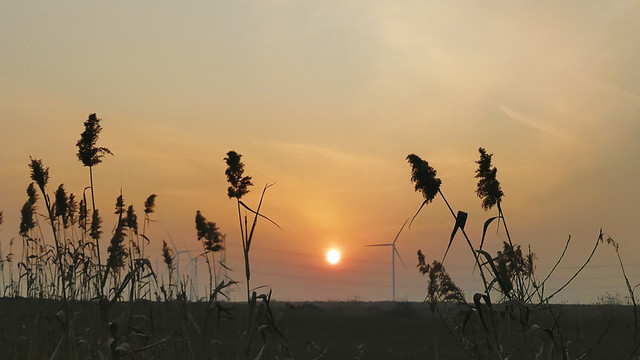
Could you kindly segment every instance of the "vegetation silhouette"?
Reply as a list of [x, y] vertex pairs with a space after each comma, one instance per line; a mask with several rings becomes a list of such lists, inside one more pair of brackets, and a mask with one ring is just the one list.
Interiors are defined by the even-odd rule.
[[[107, 154], [114, 155], [107, 147], [98, 147], [96, 146], [99, 135], [102, 129], [100, 123], [101, 119], [99, 119], [95, 113], [89, 115], [88, 119], [84, 123], [84, 130], [81, 134], [81, 136], [76, 145], [78, 148], [77, 156], [79, 160], [84, 166], [89, 167], [90, 177], [91, 198], [92, 202], [92, 209], [94, 213], [96, 212], [93, 177], [93, 167], [101, 163], [103, 157]], [[95, 241], [98, 264], [98, 271], [101, 272], [102, 265], [100, 251], [99, 240], [99, 236], [93, 237]]]
[[[169, 274], [169, 285], [159, 283], [150, 258], [143, 249], [152, 242], [147, 234], [158, 195], [152, 194], [144, 200], [142, 230], [133, 205], [126, 203], [121, 189], [115, 203], [115, 221], [104, 266], [100, 261], [99, 241], [104, 231], [102, 218], [95, 204], [93, 186], [87, 186], [78, 198], [61, 184], [48, 194], [50, 172], [41, 159], [29, 159], [30, 178], [26, 202], [19, 208], [22, 251], [17, 262], [17, 282], [13, 270], [13, 237], [9, 243], [8, 253], [0, 253], [3, 292], [0, 301], [0, 317], [6, 320], [0, 326], [0, 357], [7, 358], [189, 358], [286, 359], [292, 357], [287, 340], [293, 338], [300, 342], [298, 349], [315, 359], [336, 357], [335, 342], [323, 347], [295, 336], [323, 321], [327, 330], [355, 333], [353, 323], [365, 319], [367, 335], [375, 322], [385, 322], [384, 332], [393, 328], [386, 320], [403, 326], [408, 321], [427, 321], [426, 327], [434, 326], [431, 315], [426, 317], [412, 303], [393, 304], [393, 311], [376, 311], [373, 317], [361, 312], [350, 318], [330, 318], [341, 325], [326, 327], [325, 311], [314, 311], [311, 320], [307, 305], [280, 307], [271, 300], [272, 290], [257, 292], [267, 286], [251, 288], [250, 251], [259, 217], [279, 226], [261, 213], [265, 192], [272, 184], [265, 185], [256, 207], [249, 207], [245, 200], [252, 184], [252, 177], [245, 175], [241, 154], [229, 150], [225, 158], [228, 198], [236, 200], [243, 251], [247, 292], [247, 306], [226, 303], [228, 289], [237, 283], [228, 277], [219, 282], [215, 273], [216, 255], [225, 245], [225, 237], [215, 223], [207, 220], [198, 209], [195, 218], [196, 234], [209, 268], [209, 288], [206, 296], [191, 303], [187, 295], [189, 275], [173, 280], [174, 270], [180, 272], [177, 247], [171, 250], [163, 239], [159, 255]], [[614, 350], [634, 358], [640, 346], [639, 329], [635, 292], [624, 265], [619, 243], [601, 231], [589, 256], [581, 267], [557, 290], [548, 293], [545, 285], [565, 256], [571, 237], [551, 271], [540, 282], [536, 273], [536, 257], [531, 248], [512, 242], [502, 209], [504, 196], [491, 153], [479, 147], [476, 193], [485, 212], [497, 207], [497, 214], [484, 222], [480, 241], [472, 243], [466, 233], [468, 213], [461, 211], [455, 212], [443, 194], [442, 183], [432, 165], [415, 154], [407, 156], [414, 190], [422, 195], [422, 203], [414, 216], [406, 220], [392, 243], [374, 245], [391, 247], [393, 274], [397, 239], [411, 218], [413, 222], [424, 206], [430, 204], [439, 193], [455, 220], [447, 248], [441, 261], [428, 262], [422, 251], [418, 250], [418, 271], [427, 278], [426, 301], [445, 327], [433, 327], [431, 342], [415, 351], [409, 358], [421, 356], [433, 349], [437, 358], [439, 334], [445, 329], [457, 343], [454, 359], [462, 351], [472, 358], [483, 359], [528, 358], [587, 358], [598, 352], [596, 348], [615, 325], [610, 321], [597, 339], [578, 349], [570, 342], [581, 337], [569, 336], [562, 308], [549, 303], [586, 268], [600, 244], [609, 244], [615, 250], [633, 310], [633, 334], [628, 330], [617, 337], [633, 346]], [[446, 256], [459, 232], [463, 235], [474, 257], [474, 263], [481, 275], [484, 291], [473, 294], [470, 302], [445, 269]], [[78, 159], [90, 169], [90, 180], [93, 185], [92, 168], [111, 151], [95, 146], [101, 128], [99, 119], [93, 113], [85, 123], [85, 130], [78, 145]], [[388, 334], [352, 344], [342, 352], [357, 350], [356, 358], [390, 356], [383, 349], [376, 354], [369, 350], [389, 340], [407, 338], [398, 329], [397, 334]], [[491, 255], [483, 246], [492, 239], [486, 234], [491, 224], [507, 236], [496, 245], [497, 251]], [[303, 325], [289, 327], [286, 338], [278, 326], [283, 318]], [[93, 211], [89, 210], [86, 192], [91, 189]], [[0, 210], [0, 227], [5, 214]], [[379, 306], [367, 303], [367, 308]]]
[[[442, 262], [434, 260], [432, 264], [428, 264], [422, 251], [418, 250], [418, 268], [420, 273], [427, 276], [427, 294], [425, 299], [429, 304], [432, 311], [436, 312], [451, 334], [470, 357], [476, 359], [487, 359], [526, 358], [531, 354], [536, 354], [535, 358], [551, 358], [555, 350], [564, 360], [569, 358], [568, 342], [563, 336], [558, 308], [550, 303], [551, 299], [572, 282], [591, 260], [599, 244], [603, 242], [604, 236], [601, 230], [592, 251], [584, 263], [565, 284], [549, 295], [545, 295], [545, 284], [562, 260], [569, 245], [570, 236], [560, 257], [546, 277], [540, 282], [535, 275], [535, 255], [530, 248], [525, 252], [521, 246], [513, 243], [505, 220], [501, 205], [504, 195], [497, 177], [497, 168], [492, 165], [492, 155], [480, 146], [478, 165], [475, 176], [478, 180], [476, 194], [481, 200], [481, 208], [486, 211], [496, 206], [499, 214], [485, 221], [478, 248], [474, 247], [464, 229], [467, 213], [459, 211], [457, 217], [442, 194], [440, 181], [436, 177], [436, 171], [427, 162], [412, 154], [406, 157], [412, 167], [411, 180], [415, 185], [415, 190], [420, 191], [425, 199], [417, 213], [439, 193], [456, 221], [445, 254], [449, 251], [457, 231], [461, 230], [474, 257], [475, 265], [479, 270], [485, 293], [474, 293], [472, 303], [467, 303], [463, 292], [454, 282], [445, 269]], [[502, 241], [502, 248], [494, 257], [483, 249], [488, 228], [497, 219], [498, 232], [502, 224], [508, 241]], [[630, 351], [630, 358], [634, 356], [640, 346], [638, 336], [638, 322], [634, 291], [626, 275], [616, 242], [607, 237], [607, 242], [615, 247], [633, 306], [634, 320], [633, 347]], [[441, 313], [439, 304], [452, 303], [458, 307], [453, 316]], [[578, 358], [586, 358], [593, 352], [595, 346], [583, 351]], [[608, 325], [596, 346], [609, 330]], [[492, 300], [492, 294], [498, 294], [497, 300]], [[514, 328], [510, 325], [514, 322], [520, 326]]]

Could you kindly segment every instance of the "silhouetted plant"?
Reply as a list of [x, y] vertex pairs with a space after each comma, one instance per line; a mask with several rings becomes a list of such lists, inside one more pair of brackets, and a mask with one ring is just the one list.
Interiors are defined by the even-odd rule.
[[[503, 250], [497, 252], [497, 256], [493, 259], [495, 267], [497, 271], [496, 276], [501, 283], [500, 290], [509, 298], [521, 300], [525, 300], [530, 292], [535, 287], [534, 270], [534, 266], [535, 254], [529, 251], [528, 255], [523, 255], [520, 245], [512, 246], [506, 242], [503, 242]], [[519, 283], [523, 287], [518, 289], [518, 293], [511, 293], [514, 289], [513, 283]]]
[[116, 280], [118, 280], [120, 269], [124, 267], [124, 261], [127, 255], [123, 242], [126, 235], [126, 219], [123, 218], [124, 211], [124, 202], [122, 194], [120, 194], [117, 199], [116, 204], [116, 210], [115, 212], [118, 216], [117, 225], [110, 242], [110, 246], [108, 248], [108, 254], [109, 254], [103, 279], [102, 286], [105, 285], [109, 272], [112, 271], [115, 284], [114, 288], [120, 287]]
[[34, 220], [34, 216], [36, 212], [37, 195], [34, 188], [34, 184], [32, 181], [27, 189], [28, 200], [27, 200], [21, 209], [21, 221], [19, 231], [19, 233], [22, 239], [22, 253], [21, 260], [18, 264], [19, 275], [17, 285], [18, 291], [21, 290], [22, 279], [26, 278], [27, 283], [26, 288], [26, 292], [27, 296], [31, 296], [34, 283], [35, 277], [32, 265], [33, 254], [37, 249], [36, 241], [31, 234], [36, 225]]
[[429, 165], [427, 161], [423, 160], [418, 156], [414, 154], [409, 154], [406, 159], [411, 166], [411, 180], [415, 185], [415, 191], [419, 191], [423, 194], [424, 200], [420, 207], [413, 218], [417, 216], [423, 207], [432, 201], [438, 193], [441, 196], [451, 213], [456, 222], [446, 251], [442, 261], [443, 262], [452, 243], [455, 235], [458, 230], [462, 232], [473, 255], [477, 266], [478, 266], [485, 290], [485, 295], [490, 298], [490, 287], [485, 275], [477, 254], [466, 233], [465, 229], [467, 213], [460, 211], [456, 215], [446, 199], [440, 188], [442, 183], [440, 179], [435, 177], [437, 173], [435, 169]]
[[63, 184], [60, 184], [58, 188], [55, 193], [54, 212], [54, 216], [62, 219], [63, 225], [67, 229], [68, 215], [68, 197], [64, 188]]
[[[476, 193], [482, 200], [482, 208], [488, 210], [496, 205], [499, 215], [485, 220], [479, 249], [474, 248], [465, 231], [467, 213], [460, 211], [456, 215], [444, 197], [440, 188], [441, 182], [437, 179], [435, 170], [414, 154], [407, 157], [412, 167], [412, 180], [415, 184], [415, 190], [422, 192], [425, 199], [418, 212], [439, 193], [456, 221], [445, 256], [458, 229], [462, 232], [475, 258], [485, 289], [485, 293], [475, 293], [468, 310], [460, 312], [465, 318], [461, 321], [455, 318], [446, 319], [438, 312], [442, 320], [464, 350], [473, 358], [513, 358], [518, 351], [523, 354], [522, 344], [529, 344], [531, 336], [536, 336], [540, 342], [537, 358], [543, 357], [550, 358], [554, 349], [567, 359], [567, 349], [559, 323], [559, 316], [548, 302], [576, 278], [590, 261], [605, 235], [601, 232], [591, 253], [584, 263], [567, 282], [549, 296], [544, 294], [544, 284], [561, 261], [569, 244], [570, 236], [560, 258], [542, 282], [537, 282], [535, 275], [535, 254], [529, 249], [525, 255], [520, 245], [513, 245], [501, 206], [504, 195], [497, 177], [497, 168], [491, 164], [492, 154], [488, 154], [484, 148], [479, 148], [480, 158], [477, 162], [476, 178], [479, 178]], [[441, 262], [435, 261], [428, 266], [422, 253], [418, 250], [418, 267], [421, 273], [429, 276], [427, 299], [433, 311], [439, 302], [450, 300], [464, 304], [464, 295], [447, 274]], [[504, 225], [508, 241], [503, 241], [501, 249], [494, 258], [483, 247], [488, 226], [496, 219]], [[535, 308], [544, 309], [553, 322], [545, 328], [541, 322], [531, 324], [530, 315]], [[502, 297], [498, 303], [491, 302], [491, 291], [501, 292]], [[514, 321], [522, 326], [520, 332], [513, 331], [510, 324]], [[626, 282], [632, 297], [633, 293], [619, 256]], [[634, 303], [635, 328], [634, 337], [638, 334], [637, 316]], [[615, 242], [608, 237], [607, 241], [617, 249]], [[633, 356], [640, 347], [639, 341], [632, 353]], [[540, 299], [534, 303], [530, 302], [535, 295]], [[521, 337], [516, 341], [509, 339], [515, 336]], [[589, 350], [579, 358], [588, 356]], [[504, 305], [498, 310], [495, 305]], [[545, 346], [552, 342], [553, 347]]]
[[[166, 241], [163, 240], [162, 253], [163, 260], [166, 265], [169, 272], [171, 273], [175, 270], [175, 266], [173, 263], [174, 256], [173, 251], [167, 245]], [[169, 279], [171, 279], [171, 275], [169, 277]]]
[[[155, 203], [157, 196], [156, 194], [152, 194], [144, 201], [144, 215], [142, 237], [147, 242], [147, 246], [150, 242], [150, 241], [146, 235], [146, 229], [151, 221], [150, 216], [155, 210]], [[141, 249], [141, 253], [144, 258], [144, 253], [145, 245], [144, 240]]]
[[[97, 245], [102, 234], [101, 226], [102, 222], [102, 219], [99, 215], [99, 210], [92, 211], [92, 218], [91, 225], [89, 229], [89, 235], [94, 241], [96, 245], [94, 249], [96, 257], [99, 258], [98, 254], [98, 249]], [[103, 279], [101, 266], [102, 265], [98, 264], [96, 280], [96, 290], [98, 291], [98, 295], [102, 296], [103, 292]]]
[[479, 147], [480, 159], [476, 162], [478, 166], [475, 177], [479, 179], [476, 192], [477, 196], [482, 199], [482, 205], [483, 209], [487, 210], [500, 203], [504, 194], [500, 187], [500, 183], [497, 179], [497, 168], [494, 166], [492, 167], [491, 161], [493, 154], [488, 154], [484, 148]]
[[244, 170], [244, 165], [240, 160], [242, 155], [239, 154], [234, 151], [229, 151], [224, 159], [227, 165], [225, 172], [227, 179], [230, 184], [228, 188], [228, 194], [229, 198], [233, 198], [240, 199], [249, 192], [248, 187], [253, 185], [250, 176], [243, 176]]
[[[263, 190], [257, 207], [255, 211], [241, 201], [242, 197], [249, 192], [248, 187], [253, 185], [249, 176], [244, 176], [244, 165], [240, 160], [242, 156], [234, 151], [229, 151], [224, 159], [227, 165], [225, 172], [228, 181], [230, 185], [228, 188], [228, 195], [230, 199], [235, 198], [237, 203], [238, 215], [240, 226], [240, 230], [244, 257], [247, 292], [247, 302], [251, 301], [250, 277], [251, 277], [249, 254], [254, 232], [257, 222], [258, 217], [262, 217], [275, 225], [279, 227], [276, 223], [259, 213], [266, 190], [274, 184], [266, 184]], [[248, 229], [247, 216], [245, 215], [243, 223], [242, 211], [241, 207], [254, 214], [252, 225], [250, 230]]]
[[[209, 292], [212, 296], [214, 293], [213, 281], [215, 274], [215, 257], [214, 253], [223, 249], [222, 240], [222, 235], [214, 222], [208, 221], [206, 219], [198, 209], [195, 220], [198, 241], [201, 241], [204, 251], [203, 256], [204, 256], [208, 267], [209, 275]], [[208, 255], [211, 252], [213, 259], [210, 263]]]
[[33, 219], [34, 210], [32, 205], [27, 201], [23, 206], [21, 210], [21, 220], [19, 232], [21, 236], [28, 236], [28, 232], [36, 226]]
[[[90, 173], [90, 182], [92, 205], [92, 209], [95, 214], [96, 210], [93, 179], [93, 174], [92, 170], [94, 166], [102, 162], [102, 158], [107, 154], [114, 155], [107, 147], [98, 147], [96, 146], [99, 135], [102, 129], [100, 123], [101, 119], [97, 118], [96, 114], [94, 113], [89, 115], [88, 119], [84, 123], [84, 130], [81, 134], [81, 136], [77, 143], [78, 150], [77, 157], [83, 164], [85, 166], [89, 167]], [[102, 264], [101, 259], [99, 241], [99, 237], [93, 237], [96, 242], [96, 252], [98, 260], [99, 271], [101, 271]]]
[[453, 281], [441, 263], [434, 260], [432, 264], [427, 264], [424, 256], [422, 252], [418, 250], [418, 267], [421, 274], [428, 276], [428, 290], [426, 300], [430, 304], [431, 311], [435, 311], [438, 304], [442, 302], [449, 302], [466, 304], [464, 293]]
[[46, 187], [49, 177], [49, 169], [45, 167], [40, 159], [30, 159], [31, 179], [36, 182], [40, 188], [45, 204], [54, 239], [56, 252], [56, 259], [58, 263], [59, 273], [62, 283], [62, 297], [64, 302], [66, 303], [66, 282], [65, 280], [62, 256], [63, 256], [62, 248], [59, 242], [55, 226], [53, 207], [51, 206], [49, 198], [46, 193]]
[[[614, 248], [617, 256], [628, 293], [628, 297], [631, 302], [633, 307], [634, 323], [634, 330], [633, 335], [634, 347], [631, 353], [630, 358], [637, 352], [640, 347], [640, 339], [638, 338], [638, 334], [640, 330], [638, 320], [637, 306], [634, 289], [638, 287], [632, 287], [624, 267], [624, 264], [621, 257], [619, 249], [619, 243], [612, 238], [606, 234], [606, 242]], [[600, 239], [602, 242], [602, 237]]]
[[424, 204], [427, 204], [433, 200], [440, 190], [441, 180], [436, 177], [437, 172], [434, 168], [430, 166], [428, 162], [422, 159], [418, 156], [414, 154], [411, 154], [406, 157], [412, 168], [411, 180], [415, 185], [415, 191], [420, 191], [423, 195], [424, 199]]

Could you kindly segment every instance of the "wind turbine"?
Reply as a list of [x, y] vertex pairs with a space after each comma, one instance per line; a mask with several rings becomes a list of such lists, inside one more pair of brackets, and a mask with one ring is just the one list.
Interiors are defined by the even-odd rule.
[[396, 243], [401, 232], [405, 226], [409, 219], [407, 218], [399, 231], [394, 239], [393, 243], [381, 244], [376, 244], [364, 245], [368, 247], [381, 246], [390, 246], [392, 250], [391, 252], [392, 258], [392, 280], [393, 302], [395, 302], [395, 256], [397, 255], [401, 263], [404, 265], [404, 263], [399, 253], [396, 248]]
[[178, 250], [170, 235], [169, 234], [169, 239], [171, 243], [174, 248], [174, 253], [176, 260], [176, 275], [177, 279], [175, 283], [176, 287], [176, 289], [179, 289], [180, 280], [180, 255], [183, 253], [189, 253], [193, 251], [191, 250], [184, 250], [178, 251]]
[[198, 256], [194, 257], [190, 256], [190, 260], [187, 266], [191, 268], [191, 276], [190, 293], [190, 297], [191, 301], [198, 301], [198, 296], [199, 298], [198, 291]]

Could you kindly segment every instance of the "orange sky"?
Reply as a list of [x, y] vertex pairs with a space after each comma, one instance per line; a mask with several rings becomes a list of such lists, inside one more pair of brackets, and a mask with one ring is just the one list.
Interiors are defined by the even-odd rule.
[[[0, 231], [3, 252], [10, 238], [18, 236], [19, 210], [26, 198], [29, 156], [42, 159], [51, 171], [50, 192], [60, 183], [77, 195], [88, 183], [88, 171], [76, 160], [76, 144], [87, 116], [96, 111], [104, 128], [99, 143], [116, 153], [95, 169], [97, 204], [110, 230], [115, 219], [108, 216], [122, 187], [125, 201], [141, 211], [145, 197], [158, 193], [156, 221], [152, 226], [152, 248], [159, 252], [161, 241], [171, 236], [180, 248], [198, 249], [193, 219], [198, 209], [227, 235], [227, 260], [235, 280], [242, 281], [242, 259], [235, 203], [227, 198], [224, 157], [229, 149], [239, 152], [255, 185], [246, 200], [254, 205], [264, 184], [278, 182], [267, 192], [263, 211], [284, 229], [260, 222], [252, 251], [254, 284], [272, 285], [276, 299], [305, 300], [349, 299], [380, 300], [391, 299], [391, 261], [388, 248], [365, 248], [365, 244], [391, 242], [405, 219], [417, 210], [422, 198], [413, 191], [406, 155], [415, 152], [436, 168], [451, 206], [469, 212], [468, 232], [477, 242], [484, 220], [496, 213], [483, 211], [473, 190], [478, 146], [492, 152], [505, 195], [503, 206], [514, 240], [538, 253], [538, 272], [543, 277], [559, 255], [569, 234], [574, 238], [565, 262], [548, 286], [557, 288], [588, 255], [601, 227], [619, 242], [633, 283], [640, 283], [640, 243], [634, 227], [639, 217], [640, 53], [640, 8], [635, 1], [506, 1], [497, 3], [396, 1], [195, 3], [113, 2], [94, 4], [35, 1], [0, 4], [0, 162], [0, 208], [6, 216]], [[454, 221], [439, 197], [401, 234], [397, 247], [407, 266], [396, 263], [397, 298], [420, 301], [427, 286], [415, 268], [419, 248], [431, 259], [441, 259]], [[624, 285], [612, 247], [602, 247], [583, 276], [564, 292], [562, 300], [588, 302], [607, 292], [624, 294]], [[466, 245], [457, 239], [447, 259], [448, 270], [469, 296], [481, 287]], [[329, 247], [342, 249], [342, 263], [330, 267], [323, 256]], [[495, 233], [490, 239], [494, 250], [502, 240]]]

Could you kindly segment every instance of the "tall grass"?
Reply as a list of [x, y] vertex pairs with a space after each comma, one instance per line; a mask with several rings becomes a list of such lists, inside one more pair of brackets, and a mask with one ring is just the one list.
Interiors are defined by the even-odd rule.
[[[594, 348], [571, 355], [560, 321], [561, 312], [549, 302], [571, 283], [588, 265], [604, 237], [601, 230], [590, 254], [579, 269], [558, 289], [549, 294], [545, 294], [545, 285], [562, 260], [569, 245], [570, 236], [560, 257], [549, 273], [541, 281], [536, 277], [535, 264], [536, 256], [529, 246], [524, 248], [512, 241], [502, 207], [502, 200], [505, 195], [497, 178], [497, 169], [492, 163], [492, 155], [483, 148], [479, 148], [479, 158], [475, 176], [478, 180], [476, 194], [481, 200], [481, 208], [487, 211], [496, 206], [498, 214], [489, 218], [484, 223], [480, 240], [475, 247], [465, 232], [467, 213], [459, 210], [456, 214], [442, 193], [440, 179], [436, 178], [436, 170], [414, 153], [406, 157], [411, 167], [411, 179], [416, 190], [422, 193], [424, 199], [416, 215], [439, 194], [445, 202], [453, 217], [455, 222], [447, 248], [441, 261], [434, 260], [430, 265], [422, 252], [418, 250], [418, 270], [427, 277], [427, 301], [433, 311], [437, 313], [452, 335], [469, 356], [475, 359], [547, 358], [558, 357], [564, 359], [574, 356], [586, 359]], [[444, 267], [445, 258], [458, 232], [462, 233], [473, 256], [475, 266], [479, 271], [484, 292], [473, 294], [471, 303], [467, 303], [464, 293], [455, 283]], [[633, 307], [634, 321], [633, 348], [628, 356], [633, 357], [640, 346], [634, 289], [628, 279], [615, 241], [608, 236], [606, 241], [615, 248]], [[484, 249], [487, 232], [492, 223], [497, 224], [497, 230], [504, 229], [506, 240], [501, 244], [501, 248], [494, 256]], [[457, 311], [452, 314], [441, 313], [440, 306], [443, 302], [457, 304]]]
[[[47, 319], [55, 319], [62, 328], [61, 336], [52, 341], [48, 358], [109, 358], [133, 357], [156, 358], [159, 349], [170, 343], [187, 351], [179, 353], [193, 359], [217, 357], [221, 354], [218, 344], [224, 343], [227, 350], [232, 343], [234, 358], [256, 359], [273, 354], [283, 354], [283, 338], [276, 325], [270, 306], [271, 294], [248, 294], [247, 312], [240, 327], [232, 312], [233, 308], [220, 301], [236, 283], [228, 278], [218, 282], [216, 274], [217, 264], [216, 253], [223, 249], [224, 236], [213, 222], [209, 221], [198, 211], [196, 215], [196, 230], [209, 270], [209, 285], [204, 317], [196, 316], [187, 304], [186, 289], [198, 285], [188, 276], [173, 282], [176, 256], [163, 239], [161, 256], [169, 274], [168, 288], [161, 284], [151, 262], [153, 254], [145, 250], [152, 242], [148, 233], [158, 197], [153, 193], [144, 200], [144, 217], [139, 231], [139, 219], [133, 205], [126, 203], [122, 188], [114, 203], [115, 226], [110, 235], [106, 258], [102, 257], [101, 244], [104, 233], [103, 217], [106, 212], [98, 210], [92, 169], [108, 154], [113, 155], [109, 149], [96, 146], [102, 128], [97, 114], [91, 114], [77, 143], [79, 161], [89, 169], [89, 186], [84, 187], [80, 201], [61, 184], [50, 194], [48, 189], [49, 171], [41, 159], [30, 158], [29, 164], [31, 182], [27, 188], [27, 200], [20, 209], [21, 220], [19, 230], [22, 245], [15, 276], [14, 270], [13, 238], [9, 243], [8, 252], [2, 253], [2, 242], [0, 238], [0, 264], [2, 296], [36, 299], [57, 309], [46, 315]], [[245, 252], [248, 293], [250, 276], [249, 251], [258, 217], [268, 219], [259, 213], [262, 199], [255, 212], [239, 199], [248, 192], [249, 178], [242, 176], [243, 167], [238, 154], [236, 163], [229, 163], [233, 175], [239, 175], [239, 181], [234, 189], [241, 219], [241, 208], [255, 215], [251, 228], [247, 228], [247, 215], [241, 225]], [[168, 308], [179, 302], [179, 320], [171, 330], [157, 331], [154, 325], [166, 320], [154, 318], [155, 307], [148, 299], [162, 300]], [[87, 328], [80, 328], [83, 304], [91, 304], [95, 316]], [[37, 331], [29, 340], [32, 345], [43, 340]], [[27, 358], [39, 358], [35, 351], [27, 350]], [[86, 190], [90, 190], [91, 204], [90, 208]], [[0, 211], [0, 226], [5, 214]], [[41, 321], [38, 313], [34, 326]], [[126, 312], [120, 309], [127, 303]]]

